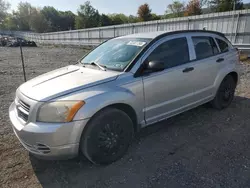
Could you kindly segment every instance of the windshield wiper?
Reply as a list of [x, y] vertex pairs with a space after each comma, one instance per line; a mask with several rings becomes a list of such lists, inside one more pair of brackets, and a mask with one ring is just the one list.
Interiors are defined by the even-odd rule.
[[92, 65], [98, 66], [101, 70], [106, 71], [106, 68], [108, 68], [104, 65], [99, 65], [101, 64], [94, 62], [89, 63]]

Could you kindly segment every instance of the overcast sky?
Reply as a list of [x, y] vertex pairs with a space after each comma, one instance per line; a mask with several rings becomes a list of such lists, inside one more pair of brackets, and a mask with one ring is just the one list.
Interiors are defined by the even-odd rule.
[[[136, 15], [137, 9], [141, 4], [147, 3], [149, 4], [151, 8], [153, 13], [160, 14], [164, 14], [165, 11], [168, 4], [172, 3], [173, 0], [90, 0], [91, 4], [97, 9], [98, 9], [100, 13], [123, 13], [127, 15], [132, 14], [132, 15]], [[66, 10], [70, 10], [75, 13], [76, 13], [79, 6], [79, 5], [84, 3], [86, 1], [82, 0], [22, 0], [30, 3], [34, 6], [39, 7], [48, 6], [52, 6], [59, 10], [65, 11]], [[21, 0], [7, 0], [12, 4], [11, 9], [16, 9], [18, 4]], [[243, 2], [250, 2], [250, 0], [243, 0]], [[182, 1], [187, 2], [187, 0]]]
[[[136, 15], [137, 9], [141, 4], [147, 3], [149, 4], [151, 8], [153, 13], [161, 14], [165, 14], [164, 13], [168, 4], [169, 4], [173, 1], [171, 0], [90, 0], [91, 4], [101, 13], [123, 13], [127, 15], [132, 14], [132, 15]], [[22, 0], [30, 3], [34, 6], [42, 7], [47, 5], [55, 7], [56, 9], [65, 11], [66, 10], [70, 10], [75, 13], [76, 13], [77, 10], [80, 4], [82, 4], [86, 1], [82, 0]], [[7, 0], [12, 4], [11, 9], [16, 9], [17, 6], [20, 1], [21, 0]]]

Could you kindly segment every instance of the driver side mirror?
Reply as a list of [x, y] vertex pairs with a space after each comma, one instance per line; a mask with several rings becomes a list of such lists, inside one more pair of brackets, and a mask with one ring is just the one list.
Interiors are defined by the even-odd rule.
[[164, 70], [165, 68], [164, 62], [158, 61], [152, 61], [148, 62], [146, 66], [146, 70], [149, 71], [155, 72]]

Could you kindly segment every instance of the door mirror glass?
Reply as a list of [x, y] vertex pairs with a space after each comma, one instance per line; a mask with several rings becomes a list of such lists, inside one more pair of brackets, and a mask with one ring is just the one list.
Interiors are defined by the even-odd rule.
[[165, 67], [164, 62], [158, 61], [151, 61], [147, 64], [146, 68], [147, 67], [146, 69], [151, 71], [154, 72], [161, 71], [165, 69]]

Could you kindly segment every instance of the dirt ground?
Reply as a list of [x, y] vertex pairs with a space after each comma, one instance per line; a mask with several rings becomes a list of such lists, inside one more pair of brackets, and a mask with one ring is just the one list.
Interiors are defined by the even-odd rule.
[[[250, 67], [247, 63], [243, 67], [243, 76], [237, 90], [237, 95], [230, 108], [220, 111], [202, 106], [165, 121], [144, 129], [137, 135], [127, 153], [122, 159], [108, 166], [95, 166], [86, 160], [80, 158], [64, 161], [44, 161], [36, 159], [23, 148], [13, 133], [8, 116], [8, 108], [14, 97], [16, 88], [23, 82], [21, 63], [18, 48], [0, 48], [0, 187], [11, 187], [15, 188], [42, 187], [48, 188], [67, 187], [80, 188], [89, 187], [93, 188], [98, 187], [132, 187], [158, 188], [166, 187], [177, 188], [181, 187], [214, 188], [233, 188], [250, 187], [250, 80]], [[25, 48], [24, 51], [27, 74], [29, 79], [46, 72], [73, 63], [84, 54], [84, 50], [75, 48], [44, 48]]]

